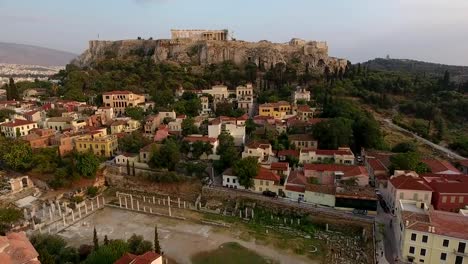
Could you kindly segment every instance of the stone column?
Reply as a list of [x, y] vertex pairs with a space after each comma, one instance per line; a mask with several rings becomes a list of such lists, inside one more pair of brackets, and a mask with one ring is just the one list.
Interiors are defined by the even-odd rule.
[[132, 194], [131, 196], [130, 194], [130, 199], [131, 207], [132, 211], [134, 209], [133, 200]]
[[155, 197], [153, 195], [152, 199], [153, 197], [153, 204], [155, 204]]
[[128, 209], [128, 205], [126, 196], [124, 196], [125, 202], [125, 208]]
[[122, 203], [120, 195], [119, 198], [119, 207], [122, 207]]
[[53, 219], [52, 211], [50, 207], [49, 210], [49, 214], [51, 222]]
[[170, 208], [171, 204], [170, 195], [169, 197], [168, 195], [168, 205]]
[[139, 207], [139, 200], [137, 200], [137, 210], [138, 212], [140, 208]]
[[178, 197], [178, 206], [180, 209], [180, 197]]
[[75, 221], [74, 212], [72, 209], [71, 214], [72, 218], [72, 222], [74, 222]]
[[79, 217], [81, 220], [82, 215], [81, 214], [81, 208], [82, 207], [78, 206]]
[[105, 206], [105, 199], [103, 195], [102, 198], [102, 206]]
[[62, 216], [61, 206], [60, 205], [58, 201], [57, 202], [57, 206], [59, 213], [60, 216]]
[[96, 199], [97, 204], [97, 208], [99, 208], [100, 207], [99, 202], [99, 196], [97, 196]]
[[65, 228], [66, 224], [65, 214], [63, 214], [63, 221], [64, 226]]
[[85, 204], [85, 215], [88, 214], [88, 209], [86, 201], [85, 202], [84, 206]]
[[91, 202], [91, 212], [94, 211], [94, 205], [92, 199]]

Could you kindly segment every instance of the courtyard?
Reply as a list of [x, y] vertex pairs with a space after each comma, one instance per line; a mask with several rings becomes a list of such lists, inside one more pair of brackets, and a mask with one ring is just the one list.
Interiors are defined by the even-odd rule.
[[244, 232], [237, 225], [232, 228], [220, 227], [202, 224], [191, 220], [177, 220], [165, 217], [161, 217], [119, 209], [107, 207], [93, 214], [88, 217], [83, 219], [59, 233], [71, 246], [78, 247], [82, 244], [92, 244], [94, 226], [96, 228], [100, 242], [103, 241], [105, 234], [110, 239], [127, 239], [133, 234], [142, 235], [146, 240], [153, 241], [154, 237], [154, 226], [158, 225], [159, 237], [160, 243], [165, 254], [179, 264], [192, 263], [193, 257], [202, 253], [217, 250], [223, 244], [234, 242], [261, 256], [270, 263], [320, 263], [303, 255], [296, 254], [283, 245], [274, 246], [263, 241], [257, 241], [254, 236], [250, 237], [246, 237]]

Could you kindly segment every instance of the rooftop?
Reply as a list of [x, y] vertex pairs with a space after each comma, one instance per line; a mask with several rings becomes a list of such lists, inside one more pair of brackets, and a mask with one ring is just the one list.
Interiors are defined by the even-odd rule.
[[439, 173], [448, 171], [452, 172], [456, 174], [460, 174], [461, 172], [457, 169], [449, 162], [445, 160], [431, 159], [423, 159], [422, 162], [428, 166], [434, 174], [435, 173]]
[[287, 171], [289, 168], [289, 163], [287, 162], [272, 162], [270, 168], [273, 170], [278, 170]]
[[255, 179], [262, 180], [266, 180], [271, 181], [278, 182], [280, 181], [280, 177], [275, 173], [270, 170], [266, 169], [267, 168], [260, 167], [257, 175], [255, 178]]
[[37, 259], [39, 255], [30, 242], [23, 231], [18, 233], [10, 233], [5, 236], [0, 236], [0, 263], [26, 263], [31, 264], [40, 263]]
[[127, 94], [132, 94], [132, 92], [127, 90], [114, 90], [116, 91], [112, 91], [103, 93], [103, 95], [112, 95]]
[[415, 177], [403, 175], [402, 176], [392, 177], [390, 180], [391, 184], [397, 189], [410, 190], [431, 191], [432, 191], [432, 189], [429, 185], [424, 182], [424, 180], [418, 177]]
[[14, 127], [27, 125], [36, 124], [36, 122], [29, 121], [20, 119], [16, 119], [10, 122], [6, 122], [2, 124], [1, 125], [1, 126], [8, 127]]
[[366, 174], [368, 173], [366, 168], [362, 166], [352, 165], [329, 164], [328, 164], [304, 164], [304, 170], [321, 171], [342, 172], [344, 177], [349, 177], [361, 175]]
[[294, 141], [315, 141], [314, 137], [312, 135], [308, 134], [292, 134], [294, 135], [289, 135], [289, 140]]
[[204, 136], [187, 136], [182, 140], [189, 142], [195, 142], [199, 141], [211, 143], [214, 143], [218, 140], [215, 138]]

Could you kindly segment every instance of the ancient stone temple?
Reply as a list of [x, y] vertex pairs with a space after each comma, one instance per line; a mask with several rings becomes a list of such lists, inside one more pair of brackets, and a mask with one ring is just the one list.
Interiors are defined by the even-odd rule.
[[172, 29], [171, 32], [171, 38], [174, 39], [188, 39], [197, 41], [198, 40], [219, 40], [223, 41], [228, 40], [228, 31], [227, 29], [221, 30], [200, 30], [196, 29], [192, 30], [180, 30]]

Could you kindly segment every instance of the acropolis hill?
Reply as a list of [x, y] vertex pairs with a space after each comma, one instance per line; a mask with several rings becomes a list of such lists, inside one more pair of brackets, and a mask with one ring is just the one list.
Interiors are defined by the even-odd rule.
[[75, 60], [74, 64], [81, 66], [88, 66], [107, 57], [123, 58], [136, 55], [144, 57], [150, 57], [156, 62], [172, 62], [189, 65], [200, 66], [231, 60], [236, 64], [242, 65], [250, 61], [266, 69], [280, 62], [286, 63], [294, 61], [305, 69], [306, 66], [323, 70], [327, 65], [332, 73], [347, 66], [348, 60], [328, 56], [328, 47], [326, 42], [310, 41], [294, 38], [287, 43], [273, 43], [269, 41], [249, 42], [230, 39], [228, 30], [171, 30], [171, 39], [145, 40], [130, 40], [108, 41], [93, 40], [89, 42], [89, 48]]

